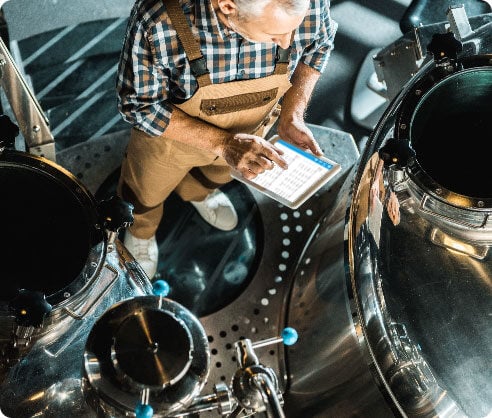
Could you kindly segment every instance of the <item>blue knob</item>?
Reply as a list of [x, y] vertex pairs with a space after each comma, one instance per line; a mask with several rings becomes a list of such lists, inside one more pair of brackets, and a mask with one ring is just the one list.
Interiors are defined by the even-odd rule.
[[287, 328], [284, 328], [281, 334], [284, 344], [288, 346], [292, 345], [296, 343], [298, 339], [298, 335], [297, 331], [293, 328], [289, 327], [285, 327]]
[[150, 405], [146, 404], [139, 403], [136, 408], [135, 411], [136, 418], [151, 418], [153, 415], [153, 409]]
[[169, 294], [170, 290], [170, 287], [167, 281], [162, 280], [158, 280], [153, 283], [153, 294], [157, 296], [160, 296], [165, 297]]

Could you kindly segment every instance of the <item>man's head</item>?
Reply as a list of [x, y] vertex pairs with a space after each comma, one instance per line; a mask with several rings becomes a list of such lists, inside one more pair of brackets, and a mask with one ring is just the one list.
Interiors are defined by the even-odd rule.
[[225, 25], [248, 40], [254, 42], [275, 43], [284, 48], [289, 47], [291, 34], [302, 22], [309, 7], [310, 0], [214, 0], [219, 17]]

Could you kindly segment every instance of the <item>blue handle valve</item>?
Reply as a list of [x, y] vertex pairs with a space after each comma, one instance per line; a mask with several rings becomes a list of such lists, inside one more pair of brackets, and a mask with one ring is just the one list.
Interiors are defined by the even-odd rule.
[[136, 408], [135, 411], [136, 418], [152, 418], [153, 414], [153, 409], [150, 405], [146, 404], [139, 403]]
[[296, 343], [298, 339], [298, 335], [297, 331], [293, 328], [289, 327], [285, 327], [287, 328], [284, 328], [281, 334], [284, 344], [288, 346], [292, 345]]
[[259, 341], [252, 343], [252, 347], [255, 348], [263, 347], [269, 345], [282, 342], [288, 346], [292, 345], [296, 343], [298, 339], [298, 334], [295, 329], [290, 327], [285, 327], [282, 331], [280, 336], [267, 339]]
[[166, 297], [170, 292], [170, 287], [167, 281], [163, 280], [158, 280], [153, 283], [153, 294], [157, 296], [159, 296]]

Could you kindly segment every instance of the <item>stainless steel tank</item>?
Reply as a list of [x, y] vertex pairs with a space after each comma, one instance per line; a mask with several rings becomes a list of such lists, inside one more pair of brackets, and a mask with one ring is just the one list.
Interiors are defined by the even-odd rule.
[[[0, 189], [4, 200], [0, 206], [0, 217], [3, 221], [3, 238], [7, 241], [0, 256], [0, 275], [3, 287], [0, 296], [0, 415], [11, 418], [52, 417], [180, 416], [209, 411], [231, 414], [241, 400], [248, 406], [260, 410], [265, 409], [260, 393], [263, 387], [258, 388], [249, 381], [254, 378], [267, 388], [270, 398], [278, 402], [273, 406], [280, 411], [281, 394], [277, 397], [278, 386], [275, 374], [259, 363], [249, 339], [238, 343], [238, 370], [234, 397], [226, 383], [216, 382], [213, 393], [203, 394], [202, 390], [209, 376], [210, 356], [208, 337], [198, 318], [182, 305], [165, 297], [169, 287], [162, 281], [151, 283], [138, 263], [118, 239], [118, 231], [133, 221], [132, 207], [114, 196], [97, 203], [88, 189], [69, 172], [49, 159], [6, 148], [0, 140]], [[5, 128], [16, 128], [9, 122]]]
[[66, 411], [76, 415], [89, 409], [83, 401], [81, 384], [83, 352], [86, 338], [96, 319], [116, 302], [138, 296], [152, 294], [152, 286], [142, 269], [116, 238], [119, 228], [126, 226], [132, 219], [131, 208], [116, 198], [97, 203], [89, 191], [71, 174], [50, 160], [0, 146], [0, 186], [2, 201], [1, 209], [3, 249], [0, 258], [0, 276], [3, 280], [0, 301], [0, 410], [9, 417], [46, 416], [63, 416]]
[[209, 373], [210, 355], [207, 338], [204, 329], [196, 317], [180, 304], [166, 298], [155, 296], [145, 296], [134, 298], [115, 304], [96, 322], [89, 335], [84, 350], [83, 388], [85, 400], [99, 416], [132, 416], [140, 402], [151, 409], [155, 416], [181, 415], [177, 411], [187, 409], [200, 395]]
[[483, 418], [492, 416], [492, 187], [490, 183], [490, 157], [492, 134], [492, 27], [489, 22], [459, 43], [450, 32], [434, 35], [429, 45], [429, 58], [391, 104], [369, 139], [359, 164], [342, 189], [335, 209], [322, 218], [304, 252], [294, 279], [287, 315], [288, 324], [299, 330], [299, 342], [287, 350], [288, 386], [285, 399], [289, 417], [468, 417]]

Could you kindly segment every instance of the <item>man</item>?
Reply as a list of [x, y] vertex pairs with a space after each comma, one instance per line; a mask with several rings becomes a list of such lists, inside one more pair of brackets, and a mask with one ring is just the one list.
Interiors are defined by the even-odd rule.
[[119, 65], [117, 85], [119, 109], [125, 119], [133, 126], [118, 186], [120, 196], [134, 205], [134, 224], [126, 231], [124, 243], [151, 279], [156, 272], [158, 251], [155, 234], [163, 215], [163, 203], [173, 190], [185, 201], [190, 201], [204, 219], [221, 230], [232, 230], [238, 223], [237, 215], [231, 202], [218, 188], [231, 180], [230, 169], [236, 169], [248, 180], [277, 165], [288, 168], [280, 150], [262, 138], [278, 116], [278, 131], [283, 139], [321, 155], [321, 150], [304, 122], [304, 115], [312, 92], [321, 72], [325, 69], [337, 26], [330, 18], [327, 0], [137, 0], [131, 14]]

